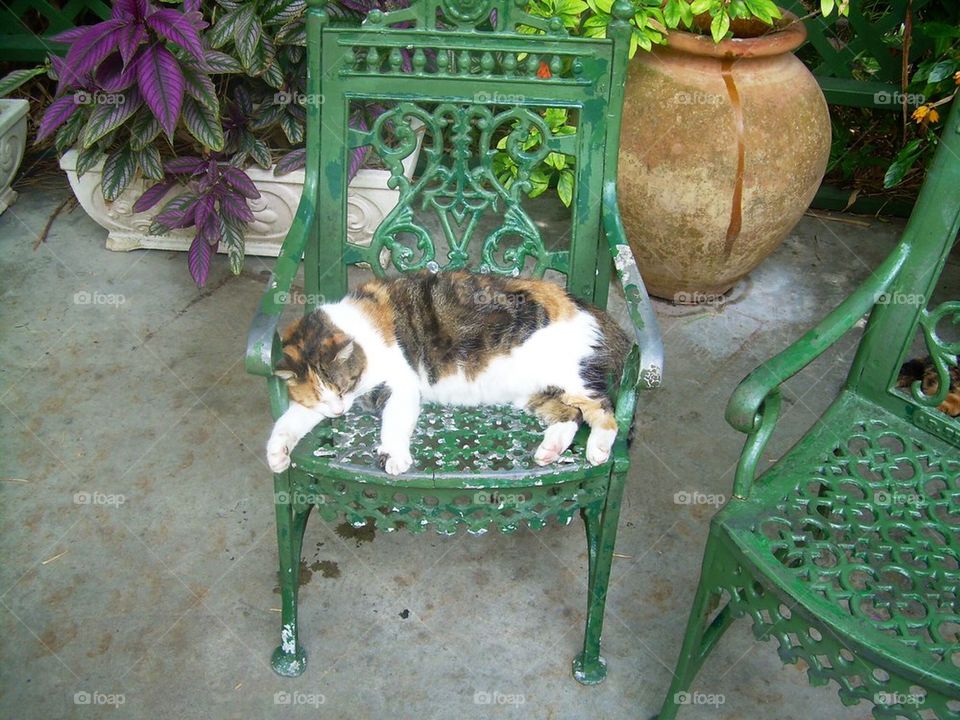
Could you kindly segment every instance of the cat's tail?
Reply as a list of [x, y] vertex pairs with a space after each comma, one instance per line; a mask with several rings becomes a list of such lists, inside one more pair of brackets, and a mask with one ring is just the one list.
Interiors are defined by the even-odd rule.
[[584, 379], [588, 388], [598, 394], [606, 395], [614, 404], [620, 389], [619, 386], [625, 363], [633, 343], [615, 320], [607, 313], [591, 306], [585, 307], [593, 315], [599, 327], [600, 333], [597, 344], [593, 346], [593, 354], [583, 363]]
[[609, 358], [609, 371], [612, 376], [611, 393], [615, 394], [619, 393], [619, 386], [627, 357], [634, 343], [615, 320], [608, 313], [602, 313], [604, 319], [601, 323], [601, 328], [608, 348]]

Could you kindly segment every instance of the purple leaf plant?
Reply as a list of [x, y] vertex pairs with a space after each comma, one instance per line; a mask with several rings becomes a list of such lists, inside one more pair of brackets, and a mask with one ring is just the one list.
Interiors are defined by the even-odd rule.
[[[139, 212], [155, 209], [151, 232], [161, 233], [177, 228], [196, 228], [188, 259], [190, 273], [199, 286], [207, 281], [213, 251], [223, 242], [235, 273], [243, 264], [244, 227], [255, 218], [248, 202], [260, 195], [243, 168], [255, 164], [281, 175], [303, 167], [307, 155], [303, 146], [307, 112], [301, 105], [277, 102], [278, 94], [302, 95], [306, 82], [304, 16], [306, 5], [302, 0], [271, 0], [262, 4], [237, 0], [184, 0], [175, 6], [170, 0], [113, 0], [111, 17], [97, 24], [70, 29], [53, 38], [69, 46], [65, 58], [50, 57], [58, 88], [44, 113], [35, 138], [38, 142], [55, 134], [58, 153], [72, 147], [78, 151], [78, 173], [84, 173], [105, 157], [102, 185], [105, 199], [116, 199], [136, 177], [160, 181], [143, 191], [133, 207]], [[331, 0], [326, 9], [342, 22], [357, 23], [372, 9], [387, 11], [409, 7], [411, 0]], [[350, 117], [350, 127], [366, 132], [386, 109], [381, 103], [362, 103]], [[350, 150], [348, 175], [352, 179], [370, 155], [370, 145]], [[411, 51], [402, 49], [404, 69], [412, 70]]]
[[[73, 28], [53, 38], [71, 45], [66, 57], [55, 69], [58, 75], [56, 98], [46, 111], [40, 124], [37, 140], [43, 139], [65, 122], [77, 109], [77, 103], [70, 112], [68, 91], [99, 90], [111, 93], [121, 93], [135, 86], [165, 133], [171, 141], [181, 111], [185, 90], [184, 63], [192, 64], [202, 72], [206, 70], [205, 51], [199, 34], [207, 24], [203, 21], [197, 1], [186, 3], [183, 11], [170, 7], [159, 8], [147, 0], [115, 0], [111, 18], [90, 26]], [[167, 43], [177, 46], [187, 59], [182, 61], [168, 49]]]
[[209, 272], [211, 256], [221, 242], [226, 244], [234, 271], [238, 273], [242, 264], [244, 226], [255, 219], [247, 200], [260, 198], [260, 194], [253, 182], [244, 171], [227, 162], [213, 158], [179, 157], [166, 162], [163, 169], [174, 178], [152, 186], [134, 204], [134, 211], [143, 212], [155, 206], [176, 185], [185, 180], [184, 190], [167, 202], [155, 217], [150, 232], [154, 234], [164, 234], [175, 228], [195, 227], [195, 234], [189, 250], [188, 263], [191, 275], [198, 286], [205, 285]]

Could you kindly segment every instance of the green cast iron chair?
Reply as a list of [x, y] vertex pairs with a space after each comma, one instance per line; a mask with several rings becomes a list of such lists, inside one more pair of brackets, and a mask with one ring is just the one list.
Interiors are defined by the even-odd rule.
[[[534, 417], [510, 407], [456, 409], [425, 404], [413, 440], [414, 468], [397, 478], [386, 474], [377, 466], [378, 417], [360, 408], [321, 424], [293, 450], [291, 469], [274, 476], [282, 594], [281, 644], [273, 655], [273, 668], [289, 677], [303, 672], [306, 658], [297, 620], [298, 569], [305, 524], [313, 506], [327, 522], [342, 517], [356, 526], [372, 521], [378, 529], [481, 533], [492, 527], [508, 533], [524, 524], [535, 530], [552, 520], [567, 524], [578, 511], [586, 527], [589, 560], [588, 609], [583, 650], [574, 661], [575, 676], [583, 683], [599, 683], [607, 672], [599, 648], [605, 598], [628, 460], [626, 440], [634, 413], [637, 390], [659, 385], [663, 351], [649, 299], [627, 244], [618, 211], [615, 180], [631, 5], [618, 0], [608, 39], [570, 38], [559, 20], [527, 16], [516, 0], [418, 0], [412, 7], [387, 13], [371, 12], [360, 29], [331, 26], [320, 2], [314, 0], [308, 10], [307, 164], [303, 198], [250, 331], [247, 370], [267, 378], [272, 415], [279, 418], [288, 402], [285, 384], [272, 374], [282, 351], [276, 328], [301, 260], [309, 313], [321, 296], [332, 302], [348, 292], [347, 268], [354, 265], [380, 276], [398, 272], [468, 269], [511, 276], [556, 274], [574, 296], [604, 307], [614, 264], [637, 336], [622, 376], [615, 409], [620, 431], [609, 462], [593, 468], [586, 462], [582, 435], [559, 464], [541, 468], [532, 462], [543, 428]], [[388, 170], [400, 200], [365, 245], [348, 239], [348, 166], [353, 148], [370, 146]], [[523, 206], [533, 170], [550, 151], [576, 157], [570, 232], [568, 238], [544, 238]], [[576, 116], [576, 134], [552, 133], [538, 110], [560, 107]], [[405, 176], [403, 162], [415, 149], [418, 133], [423, 135], [424, 168], [414, 180]], [[512, 160], [513, 183], [505, 183], [493, 163], [499, 146]], [[375, 103], [380, 111], [373, 124], [350, 121], [363, 103]]]
[[[749, 374], [731, 396], [726, 420], [748, 437], [737, 469], [732, 498], [712, 520], [699, 583], [673, 681], [658, 718], [674, 719], [700, 666], [732, 620], [749, 614], [756, 638], [777, 638], [780, 658], [786, 663], [806, 662], [809, 681], [816, 686], [836, 681], [843, 704], [871, 701], [875, 718], [960, 718], [960, 421], [938, 410], [949, 389], [948, 373], [960, 354], [960, 302], [933, 296], [960, 228], [960, 103], [954, 102], [932, 165], [900, 243], [863, 285], [796, 343]], [[778, 419], [781, 384], [816, 358], [868, 314], [869, 318], [847, 379], [835, 401], [804, 437], [773, 466], [755, 478], [758, 461]], [[938, 391], [915, 382], [910, 388], [897, 388], [901, 362], [927, 352], [937, 366]]]

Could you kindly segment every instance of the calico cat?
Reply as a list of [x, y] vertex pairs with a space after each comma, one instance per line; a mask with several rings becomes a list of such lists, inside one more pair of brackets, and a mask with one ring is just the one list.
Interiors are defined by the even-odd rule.
[[[922, 359], [916, 358], [904, 363], [901, 367], [897, 383], [897, 387], [905, 390], [909, 393], [914, 382], [920, 381], [923, 393], [927, 395], [935, 395], [939, 388], [939, 380], [937, 372], [931, 358], [928, 356]], [[950, 367], [950, 386], [946, 399], [937, 407], [940, 411], [952, 417], [960, 417], [960, 367], [956, 365]], [[960, 355], [956, 360], [960, 361]]]
[[533, 460], [543, 466], [556, 461], [570, 445], [581, 420], [591, 426], [586, 448], [586, 459], [594, 465], [606, 462], [617, 434], [611, 399], [615, 391], [608, 379], [618, 382], [631, 341], [606, 313], [578, 301], [559, 286], [543, 280], [513, 279], [462, 272], [421, 273], [365, 283], [337, 303], [324, 304], [292, 325], [283, 335], [283, 354], [275, 373], [286, 381], [291, 403], [276, 423], [267, 446], [267, 461], [274, 473], [287, 469], [291, 450], [321, 420], [347, 413], [358, 398], [375, 390], [383, 401], [379, 453], [381, 468], [395, 476], [411, 468], [410, 442], [423, 401], [462, 405], [511, 404], [531, 410], [548, 424]]

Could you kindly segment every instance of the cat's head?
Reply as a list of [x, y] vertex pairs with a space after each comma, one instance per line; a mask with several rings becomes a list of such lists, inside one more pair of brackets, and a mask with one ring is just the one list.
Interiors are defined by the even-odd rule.
[[286, 382], [291, 400], [330, 416], [341, 415], [349, 410], [356, 397], [356, 388], [366, 367], [366, 359], [362, 348], [350, 337], [338, 328], [320, 311], [306, 316], [288, 330], [284, 338], [282, 359], [278, 362], [275, 374]]

